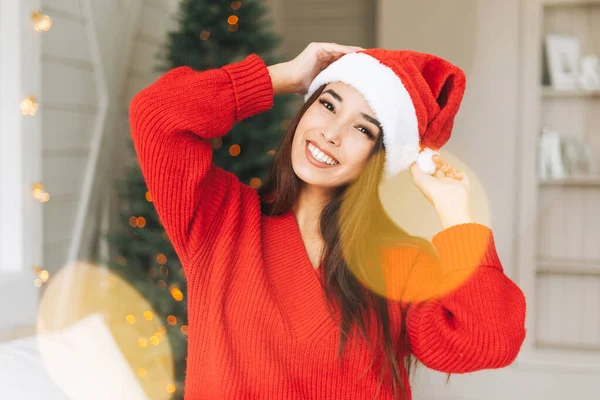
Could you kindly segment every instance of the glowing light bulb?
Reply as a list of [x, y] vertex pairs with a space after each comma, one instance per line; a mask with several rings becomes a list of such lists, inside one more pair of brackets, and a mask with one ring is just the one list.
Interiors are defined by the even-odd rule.
[[49, 201], [50, 197], [49, 193], [47, 193], [44, 189], [43, 185], [39, 183], [35, 183], [33, 186], [32, 191], [33, 197], [39, 201], [43, 203]]
[[33, 12], [31, 16], [33, 21], [34, 21], [34, 30], [38, 32], [45, 32], [49, 31], [52, 25], [52, 21], [50, 17], [42, 12], [36, 11], [34, 12]]
[[27, 97], [21, 101], [20, 105], [21, 113], [24, 115], [31, 116], [35, 116], [39, 107], [39, 105], [36, 100], [37, 99], [33, 96], [29, 96]]

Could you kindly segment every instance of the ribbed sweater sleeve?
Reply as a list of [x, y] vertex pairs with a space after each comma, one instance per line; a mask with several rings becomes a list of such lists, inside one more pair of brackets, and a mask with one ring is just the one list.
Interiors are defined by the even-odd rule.
[[486, 369], [505, 367], [514, 361], [525, 338], [525, 297], [517, 285], [506, 276], [497, 254], [491, 229], [482, 224], [470, 223], [452, 226], [433, 236], [432, 243], [437, 251], [439, 259], [424, 252], [413, 252], [412, 267], [406, 268], [407, 251], [390, 249], [384, 253], [384, 263], [397, 266], [389, 277], [396, 284], [389, 287], [389, 295], [405, 304], [409, 304], [406, 323], [412, 352], [416, 358], [429, 368], [447, 373], [463, 373]]
[[219, 213], [236, 212], [227, 208], [240, 207], [239, 202], [228, 202], [228, 196], [234, 186], [241, 183], [231, 174], [213, 165], [211, 139], [225, 135], [232, 127], [234, 123], [270, 109], [273, 104], [273, 91], [271, 78], [263, 60], [255, 54], [250, 54], [245, 59], [215, 69], [197, 71], [185, 66], [172, 69], [161, 76], [158, 80], [135, 95], [130, 105], [129, 115], [133, 141], [143, 174], [159, 217], [175, 249], [185, 266], [191, 251], [195, 251], [211, 228], [211, 223]]

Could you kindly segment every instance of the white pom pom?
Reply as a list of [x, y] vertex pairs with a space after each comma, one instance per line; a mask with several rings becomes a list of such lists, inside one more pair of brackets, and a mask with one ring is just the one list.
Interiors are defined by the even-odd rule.
[[416, 162], [419, 168], [424, 172], [429, 175], [433, 175], [436, 170], [436, 166], [432, 158], [435, 155], [439, 155], [439, 153], [435, 151], [428, 148], [426, 148], [420, 152], [417, 158]]

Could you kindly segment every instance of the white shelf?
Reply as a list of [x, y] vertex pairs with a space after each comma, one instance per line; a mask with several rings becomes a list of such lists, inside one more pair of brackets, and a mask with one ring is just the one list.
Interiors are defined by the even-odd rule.
[[540, 186], [575, 186], [579, 187], [584, 186], [596, 187], [600, 187], [600, 176], [591, 176], [571, 177], [560, 179], [538, 180]]
[[584, 6], [591, 6], [600, 5], [600, 0], [542, 0], [542, 4], [548, 6], [575, 6], [579, 7]]
[[543, 86], [541, 89], [541, 94], [543, 98], [600, 98], [600, 89], [590, 90], [577, 89], [569, 90], [557, 90], [551, 87], [547, 86]]
[[536, 270], [537, 274], [548, 274], [571, 275], [587, 275], [600, 276], [600, 260], [596, 261], [559, 260], [554, 261], [552, 260], [538, 260]]
[[[598, 25], [600, 0], [527, 0], [520, 2], [523, 19], [520, 25], [522, 45], [519, 53], [523, 61], [520, 68], [521, 128], [523, 139], [520, 155], [522, 168], [519, 188], [520, 202], [517, 232], [522, 232], [516, 241], [517, 267], [517, 282], [528, 298], [527, 336], [516, 362], [519, 367], [547, 371], [549, 376], [559, 371], [584, 373], [590, 376], [581, 382], [583, 388], [592, 390], [600, 374], [600, 342], [592, 334], [589, 341], [581, 339], [578, 331], [600, 323], [600, 304], [583, 302], [588, 294], [593, 295], [600, 275], [600, 257], [595, 246], [600, 228], [595, 201], [600, 194], [600, 170], [595, 176], [573, 177], [543, 181], [538, 174], [538, 165], [530, 160], [538, 151], [540, 127], [546, 126], [557, 132], [588, 140], [597, 161], [600, 136], [596, 135], [596, 116], [600, 111], [600, 90], [587, 91], [582, 89], [561, 91], [540, 83], [548, 63], [543, 50], [546, 35], [554, 33], [568, 33], [577, 37], [583, 49], [596, 49], [600, 38], [592, 28]], [[572, 313], [571, 329], [561, 329], [565, 320], [554, 316]], [[580, 293], [582, 298], [574, 296], [559, 303], [552, 303], [553, 298]], [[586, 307], [574, 311], [567, 306], [582, 304]]]
[[536, 343], [536, 347], [540, 348], [571, 351], [585, 351], [600, 352], [600, 346], [594, 344], [568, 343], [563, 343], [558, 341], [554, 342], [549, 342], [537, 340]]

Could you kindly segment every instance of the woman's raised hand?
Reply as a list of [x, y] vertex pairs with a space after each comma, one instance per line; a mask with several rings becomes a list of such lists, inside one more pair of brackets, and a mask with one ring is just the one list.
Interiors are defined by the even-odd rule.
[[307, 94], [310, 83], [325, 68], [345, 54], [358, 51], [364, 48], [356, 46], [348, 46], [335, 43], [330, 43], [312, 42], [293, 60], [268, 67], [272, 78], [275, 91], [275, 94], [291, 92], [302, 95]]
[[438, 213], [442, 226], [445, 229], [450, 226], [462, 223], [466, 223], [473, 222], [470, 204], [470, 181], [465, 172], [455, 170], [452, 165], [445, 163], [439, 155], [434, 155], [433, 160], [436, 166], [436, 172], [432, 175], [425, 174], [417, 165], [415, 161], [410, 167], [410, 172], [415, 184], [428, 201], [433, 205]]

